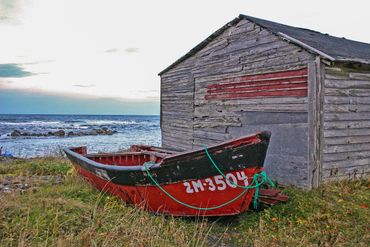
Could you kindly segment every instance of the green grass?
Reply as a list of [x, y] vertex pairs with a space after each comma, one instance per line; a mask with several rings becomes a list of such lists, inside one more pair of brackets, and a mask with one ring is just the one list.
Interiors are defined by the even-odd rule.
[[233, 242], [243, 246], [250, 244], [257, 246], [268, 246], [272, 245], [281, 246], [369, 246], [370, 242], [369, 228], [370, 218], [368, 206], [370, 197], [369, 192], [369, 185], [367, 181], [343, 181], [325, 185], [318, 189], [310, 191], [304, 191], [293, 188], [288, 188], [283, 192], [289, 196], [289, 202], [272, 207], [261, 212], [251, 212], [241, 215], [237, 221], [231, 223], [229, 227], [229, 239]]
[[312, 191], [305, 191], [288, 187], [284, 191], [290, 198], [289, 202], [258, 212], [250, 211], [235, 217], [212, 219], [189, 219], [159, 216], [151, 214], [131, 206], [125, 205], [117, 198], [102, 194], [91, 187], [73, 173], [68, 161], [58, 158], [44, 158], [0, 163], [0, 178], [7, 176], [56, 175], [64, 177], [63, 183], [55, 184], [44, 184], [36, 190], [31, 190], [23, 194], [15, 194], [0, 195], [0, 246], [126, 246], [130, 245], [141, 246], [202, 246], [226, 244], [233, 246], [370, 246], [369, 225], [370, 220], [369, 209], [369, 181], [347, 181], [329, 184]]
[[41, 175], [66, 175], [68, 171], [72, 168], [68, 160], [56, 157], [48, 157], [46, 158], [20, 159], [1, 161], [0, 159], [0, 175], [15, 176], [20, 176]]

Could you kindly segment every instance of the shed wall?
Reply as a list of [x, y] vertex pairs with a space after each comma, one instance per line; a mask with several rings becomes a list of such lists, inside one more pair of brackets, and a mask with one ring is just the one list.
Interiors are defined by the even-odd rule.
[[[203, 144], [213, 144], [218, 142], [263, 130], [272, 130], [272, 136], [266, 162], [266, 170], [272, 178], [284, 184], [294, 184], [305, 188], [308, 183], [308, 109], [307, 86], [307, 72], [304, 82], [291, 88], [268, 88], [269, 91], [275, 91], [275, 95], [253, 94], [232, 95], [226, 98], [210, 97], [210, 86], [219, 84], [223, 85], [231, 82], [241, 82], [245, 76], [255, 76], [277, 72], [286, 73], [297, 70], [306, 70], [308, 62], [315, 60], [313, 56], [301, 48], [285, 41], [253, 23], [243, 20], [228, 29], [192, 57], [168, 71], [162, 75], [162, 141], [164, 146], [182, 149], [202, 147]], [[175, 101], [179, 103], [170, 105]]]
[[351, 179], [365, 176], [369, 176], [370, 170], [370, 70], [364, 71], [346, 68], [342, 66], [325, 67], [324, 94], [324, 119], [323, 134], [324, 144], [323, 151], [322, 180], [327, 181], [341, 179]]
[[161, 76], [161, 122], [162, 144], [163, 147], [181, 150], [189, 150], [193, 148], [193, 131], [194, 85], [194, 79], [191, 71], [195, 65], [195, 58], [189, 58], [189, 59], [167, 72]]

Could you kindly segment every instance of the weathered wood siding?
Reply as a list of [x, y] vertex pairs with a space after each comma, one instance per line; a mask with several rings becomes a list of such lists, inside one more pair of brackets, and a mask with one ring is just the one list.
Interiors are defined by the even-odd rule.
[[369, 175], [370, 171], [370, 71], [365, 71], [349, 69], [342, 66], [325, 67], [324, 111], [323, 118], [324, 116], [323, 137], [324, 141], [323, 154], [322, 177], [322, 181], [329, 181], [335, 179], [341, 179], [356, 178]]
[[194, 79], [191, 71], [195, 65], [195, 58], [192, 57], [177, 66], [173, 69], [165, 73], [161, 77], [161, 121], [162, 143], [162, 147], [182, 150], [188, 150], [193, 148], [193, 124], [194, 102]]
[[[294, 184], [306, 188], [308, 181], [308, 110], [307, 87], [307, 65], [309, 61], [314, 61], [315, 57], [301, 48], [285, 41], [246, 19], [229, 28], [205, 47], [194, 55], [163, 74], [162, 79], [162, 141], [164, 146], [176, 147], [181, 149], [202, 147], [203, 144], [212, 144], [232, 138], [264, 130], [272, 130], [271, 142], [266, 162], [266, 168], [272, 178], [284, 184]], [[272, 84], [262, 82], [265, 79], [269, 80]], [[221, 88], [222, 93], [216, 89]]]

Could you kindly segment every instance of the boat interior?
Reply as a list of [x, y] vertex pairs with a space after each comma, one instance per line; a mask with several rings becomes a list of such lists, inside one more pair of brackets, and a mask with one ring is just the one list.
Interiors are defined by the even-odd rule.
[[140, 166], [149, 161], [156, 163], [160, 163], [165, 157], [171, 156], [177, 153], [176, 151], [168, 150], [160, 148], [142, 145], [133, 145], [127, 150], [121, 152], [107, 153], [97, 153], [87, 154], [87, 147], [82, 147], [72, 148], [71, 151], [78, 153], [89, 159], [102, 164], [118, 166]]

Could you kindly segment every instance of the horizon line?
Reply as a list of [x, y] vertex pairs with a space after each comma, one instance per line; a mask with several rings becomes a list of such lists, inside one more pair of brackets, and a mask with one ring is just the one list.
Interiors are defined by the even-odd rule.
[[96, 113], [92, 114], [80, 113], [71, 113], [73, 114], [65, 113], [1, 113], [0, 111], [0, 115], [79, 115], [94, 116], [98, 115], [109, 116], [160, 116], [160, 114], [100, 114]]

